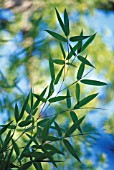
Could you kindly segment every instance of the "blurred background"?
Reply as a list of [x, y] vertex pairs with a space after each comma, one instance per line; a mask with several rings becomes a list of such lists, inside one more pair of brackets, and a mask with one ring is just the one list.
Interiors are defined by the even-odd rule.
[[[70, 0], [66, 1], [56, 0], [4, 0], [0, 0], [0, 124], [3, 124], [12, 117], [15, 102], [21, 103], [23, 96], [27, 95], [31, 88], [33, 88], [35, 93], [39, 93], [50, 83], [48, 60], [50, 54], [54, 58], [58, 58], [61, 54], [57, 41], [46, 33], [45, 30], [48, 29], [61, 32], [60, 26], [58, 24], [54, 8], [56, 7], [62, 16], [65, 8], [66, 8], [69, 15], [70, 23], [71, 35], [79, 35], [81, 30], [83, 29], [85, 35], [92, 34], [96, 32], [98, 33], [93, 43], [87, 49], [86, 53], [88, 54], [89, 58], [96, 67], [96, 69], [87, 76], [93, 80], [95, 78], [107, 82], [108, 86], [93, 89], [82, 87], [81, 91], [84, 95], [87, 91], [90, 92], [94, 90], [99, 92], [98, 98], [94, 101], [93, 106], [96, 107], [100, 107], [107, 110], [81, 110], [81, 115], [86, 114], [86, 118], [82, 128], [84, 132], [90, 132], [92, 135], [82, 136], [77, 136], [73, 141], [79, 153], [80, 158], [86, 167], [81, 167], [73, 158], [68, 155], [65, 156], [65, 162], [59, 165], [59, 169], [64, 170], [84, 169], [91, 170], [114, 170], [114, 94], [114, 0]], [[74, 74], [72, 70], [68, 74], [70, 83], [74, 81]], [[69, 120], [66, 113], [64, 116], [64, 126], [67, 126]], [[65, 106], [61, 105], [54, 108], [58, 111]], [[47, 165], [46, 169], [55, 169], [51, 165]], [[59, 71], [57, 67], [55, 71]]]

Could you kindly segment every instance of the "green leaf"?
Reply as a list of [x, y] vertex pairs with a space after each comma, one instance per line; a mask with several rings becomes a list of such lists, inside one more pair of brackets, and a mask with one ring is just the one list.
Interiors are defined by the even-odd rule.
[[59, 81], [61, 77], [64, 67], [64, 65], [62, 68], [58, 73], [56, 78], [55, 79], [54, 84], [58, 84]]
[[60, 35], [54, 32], [47, 30], [46, 30], [51, 36], [52, 34], [52, 36], [60, 41], [67, 42], [67, 39]]
[[57, 102], [63, 100], [67, 98], [67, 96], [59, 96], [51, 98], [49, 100], [50, 103]]
[[[77, 53], [80, 53], [82, 48], [82, 41], [78, 41], [78, 44]], [[80, 36], [83, 36], [83, 29], [80, 34]]]
[[58, 59], [54, 59], [53, 62], [56, 64], [62, 65], [65, 64], [65, 60]]
[[85, 105], [95, 98], [98, 94], [99, 93], [95, 93], [95, 94], [90, 95], [78, 102], [74, 107], [74, 109], [78, 109]]
[[33, 94], [39, 101], [46, 102], [47, 100], [40, 95], [36, 94]]
[[18, 147], [15, 141], [12, 139], [12, 144], [14, 149], [17, 156], [18, 157], [20, 152]]
[[29, 125], [32, 121], [33, 120], [24, 120], [26, 121], [22, 121], [17, 125], [20, 127], [24, 127]]
[[1, 129], [0, 130], [0, 135], [2, 135], [8, 128], [13, 121], [12, 121], [7, 124]]
[[13, 151], [13, 147], [12, 147], [7, 158], [6, 167], [5, 165], [5, 170], [9, 170], [11, 165], [10, 163], [11, 159], [11, 156]]
[[65, 63], [68, 65], [73, 66], [71, 67], [77, 68], [74, 64], [70, 63]]
[[85, 64], [81, 63], [79, 69], [78, 68], [77, 78], [79, 81], [82, 77], [84, 72], [85, 66]]
[[64, 11], [64, 18], [65, 30], [65, 35], [68, 36], [70, 32], [69, 27], [69, 20], [68, 15], [66, 9]]
[[60, 41], [60, 46], [63, 56], [64, 60], [66, 57], [66, 56], [62, 43]]
[[59, 150], [52, 145], [48, 144], [45, 144], [44, 147], [46, 150], [54, 151], [55, 153], [64, 155], [64, 153]]
[[19, 119], [19, 113], [18, 106], [19, 105], [15, 104], [15, 108], [14, 113], [16, 122], [18, 123]]
[[37, 170], [43, 170], [42, 167], [41, 163], [39, 162], [34, 162], [33, 164], [36, 169]]
[[80, 86], [77, 82], [76, 87], [76, 97], [78, 103], [80, 99]]
[[59, 136], [61, 137], [62, 136], [62, 132], [60, 127], [59, 126], [56, 122], [54, 122], [55, 128], [57, 131]]
[[51, 57], [49, 59], [49, 65], [51, 77], [52, 81], [56, 80], [55, 79], [55, 71], [53, 61]]
[[81, 61], [81, 62], [94, 68], [95, 68], [87, 59], [79, 55], [79, 56], [76, 57]]
[[[33, 110], [36, 109], [37, 106], [39, 105], [40, 101], [41, 100], [37, 99], [33, 106], [32, 110], [33, 108]], [[41, 92], [40, 97], [41, 98], [43, 98], [44, 94], [45, 95], [47, 88], [47, 87]]]
[[95, 80], [84, 79], [80, 81], [80, 82], [84, 84], [98, 86], [102, 86], [107, 85], [107, 83]]
[[49, 88], [48, 97], [46, 98], [48, 98], [53, 94], [54, 90], [54, 88], [53, 81], [51, 81]]
[[46, 123], [44, 128], [42, 132], [42, 143], [44, 143], [47, 139], [49, 131], [51, 125], [54, 121], [57, 116], [56, 114], [55, 116]]
[[[74, 111], [70, 111], [70, 115], [74, 123], [75, 124], [78, 120], [78, 118], [75, 112]], [[78, 129], [82, 134], [82, 131], [80, 127], [80, 125]]]
[[44, 118], [46, 119], [41, 120], [37, 123], [37, 127], [38, 126], [44, 127], [47, 121], [49, 121], [49, 118]]
[[73, 56], [73, 52], [74, 54], [75, 52], [78, 48], [78, 43], [73, 47], [72, 48], [67, 57], [67, 61], [68, 60]]
[[67, 107], [70, 108], [71, 108], [71, 97], [69, 89], [67, 87], [67, 98], [66, 99], [67, 103]]
[[47, 139], [47, 141], [53, 141], [51, 142], [55, 141], [59, 141], [60, 139], [60, 138], [52, 136], [48, 136]]
[[57, 9], [55, 7], [57, 18], [62, 29], [65, 35], [66, 35], [65, 25], [64, 24], [61, 18]]
[[20, 114], [19, 119], [20, 121], [23, 116], [24, 114], [24, 112], [26, 109], [28, 103], [29, 97], [29, 93], [25, 100]]
[[63, 140], [64, 144], [66, 148], [71, 154], [73, 156], [81, 163], [81, 162], [76, 152], [68, 140], [64, 139]]
[[74, 42], [79, 41], [81, 41], [90, 37], [91, 36], [83, 36], [79, 35], [81, 36], [75, 36], [70, 38], [70, 41]]
[[28, 162], [24, 164], [17, 170], [28, 170], [28, 167], [29, 169], [32, 164], [32, 162]]
[[74, 131], [80, 127], [80, 125], [84, 119], [86, 117], [84, 116], [77, 121], [66, 131], [65, 136], [65, 137], [69, 137]]
[[89, 44], [93, 41], [96, 35], [96, 33], [91, 36], [90, 37], [85, 43], [82, 47], [81, 52], [86, 49]]

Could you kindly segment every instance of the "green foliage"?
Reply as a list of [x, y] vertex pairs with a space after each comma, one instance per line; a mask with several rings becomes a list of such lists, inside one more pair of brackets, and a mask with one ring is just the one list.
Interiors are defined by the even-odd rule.
[[[80, 163], [82, 162], [79, 158], [78, 153], [71, 142], [67, 139], [73, 138], [76, 134], [76, 130], [80, 131], [81, 135], [85, 132], [82, 133], [81, 126], [85, 116], [78, 117], [74, 110], [78, 110], [90, 102], [96, 97], [97, 97], [98, 93], [92, 94], [80, 100], [81, 92], [81, 83], [89, 85], [100, 86], [106, 85], [106, 83], [96, 80], [82, 79], [87, 75], [83, 73], [85, 72], [86, 66], [95, 67], [87, 59], [87, 57], [83, 57], [82, 51], [84, 51], [94, 39], [96, 34], [89, 36], [83, 36], [83, 30], [78, 37], [77, 35], [70, 38], [70, 33], [69, 20], [68, 15], [66, 9], [64, 11], [64, 20], [63, 22], [57, 9], [55, 9], [59, 23], [64, 33], [65, 37], [59, 34], [49, 30], [46, 30], [51, 36], [59, 40], [60, 48], [62, 53], [63, 59], [59, 59], [61, 58], [53, 59], [51, 55], [49, 59], [49, 63], [50, 75], [51, 81], [48, 87], [44, 88], [41, 94], [35, 94], [32, 90], [25, 99], [21, 107], [15, 104], [14, 113], [14, 118], [5, 125], [1, 125], [0, 134], [0, 169], [3, 170], [11, 169], [15, 168], [20, 170], [23, 169], [27, 169], [33, 166], [37, 169], [43, 169], [43, 163], [52, 163], [56, 168], [58, 162], [62, 162], [66, 151], [64, 149], [66, 148], [71, 155]], [[48, 107], [56, 103], [62, 106], [62, 102], [65, 102], [67, 108], [64, 112], [64, 110], [60, 111], [65, 114], [70, 112], [69, 120], [70, 120], [69, 124], [66, 129], [62, 125], [58, 120], [60, 113], [56, 113], [55, 115], [48, 114], [49, 118], [47, 118], [45, 114]], [[68, 70], [73, 66], [74, 71], [77, 70], [76, 80], [71, 84], [70, 84], [63, 89], [62, 87], [67, 76]], [[78, 62], [81, 62], [78, 68], [73, 64], [75, 59], [78, 59]], [[75, 91], [75, 99], [73, 96], [70, 89], [71, 88]], [[70, 41], [77, 42], [72, 48]], [[60, 69], [56, 76], [56, 71], [55, 67], [59, 67]], [[67, 51], [66, 51], [62, 42], [67, 44]], [[57, 91], [55, 89], [57, 84], [61, 84]], [[75, 101], [76, 98], [76, 103], [73, 107], [72, 101]], [[73, 84], [76, 84], [75, 88], [73, 89]], [[62, 150], [60, 147], [61, 143], [63, 148]], [[83, 45], [83, 41], [84, 40], [87, 39]], [[58, 160], [58, 154], [61, 157]]]

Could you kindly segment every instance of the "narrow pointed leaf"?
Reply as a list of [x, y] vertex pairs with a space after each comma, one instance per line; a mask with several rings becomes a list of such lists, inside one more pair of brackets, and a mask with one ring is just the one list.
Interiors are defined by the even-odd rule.
[[47, 100], [43, 97], [41, 95], [33, 94], [39, 101], [46, 102]]
[[60, 41], [65, 42], [67, 42], [67, 39], [60, 35], [56, 33], [49, 30], [46, 30], [49, 34]]
[[0, 130], [0, 136], [5, 132], [13, 121], [12, 121], [7, 124], [1, 129]]
[[44, 143], [47, 139], [49, 131], [51, 125], [54, 121], [57, 116], [56, 114], [53, 118], [46, 123], [44, 128], [42, 132], [42, 142]]
[[69, 53], [67, 57], [67, 61], [68, 60], [73, 56], [73, 52], [75, 52], [78, 48], [78, 43], [73, 47], [72, 48], [72, 49]]
[[87, 59], [79, 55], [77, 58], [83, 63], [92, 67], [95, 68]]
[[[78, 120], [78, 118], [75, 112], [74, 111], [70, 111], [70, 115], [72, 119], [72, 120], [74, 123], [75, 124]], [[80, 125], [78, 129], [82, 134], [82, 131], [80, 127]]]
[[70, 41], [74, 42], [79, 41], [81, 41], [90, 37], [91, 36], [73, 36], [75, 37], [71, 37], [70, 40]]
[[64, 144], [67, 150], [70, 152], [73, 157], [75, 157], [81, 164], [81, 162], [76, 152], [73, 147], [68, 140], [64, 139], [63, 140]]
[[18, 105], [16, 103], [14, 113], [16, 122], [18, 123], [19, 119], [19, 114]]
[[74, 109], [78, 109], [85, 105], [94, 99], [98, 94], [99, 93], [95, 93], [95, 94], [90, 95], [78, 102], [74, 107]]
[[25, 121], [21, 121], [18, 125], [19, 127], [23, 127], [28, 126], [31, 122], [32, 124], [32, 120], [28, 120], [28, 122], [26, 119]]
[[58, 59], [54, 59], [53, 62], [56, 64], [62, 65], [65, 64], [65, 60]]
[[66, 9], [64, 11], [64, 18], [65, 30], [65, 35], [68, 36], [70, 32], [69, 27], [69, 20], [68, 15]]
[[80, 81], [80, 82], [84, 84], [98, 86], [102, 86], [107, 85], [107, 83], [95, 80], [84, 79]]
[[63, 56], [64, 60], [66, 57], [66, 56], [62, 43], [60, 41], [60, 46]]
[[50, 103], [57, 102], [63, 100], [67, 98], [67, 96], [59, 96], [51, 98], [49, 100]]
[[64, 155], [64, 153], [59, 150], [52, 145], [48, 144], [45, 144], [44, 147], [46, 150], [55, 151], [55, 153], [61, 154]]
[[54, 124], [59, 136], [61, 137], [62, 136], [62, 132], [60, 127], [59, 126], [55, 121]]
[[65, 26], [61, 18], [57, 9], [55, 7], [57, 18], [62, 29], [64, 33], [65, 35], [66, 33]]
[[80, 99], [80, 86], [77, 82], [76, 87], [76, 97], [78, 103]]
[[84, 119], [86, 117], [84, 116], [77, 121], [66, 131], [65, 136], [65, 137], [69, 137], [74, 131], [80, 127], [80, 125]]
[[[36, 109], [40, 102], [40, 101], [41, 100], [37, 99], [33, 106], [32, 110], [33, 108], [33, 110]], [[47, 88], [47, 87], [41, 92], [40, 97], [41, 98], [43, 98], [44, 94], [45, 95]]]
[[71, 50], [74, 56], [76, 56], [76, 54], [71, 45], [68, 46], [70, 46], [70, 50]]
[[69, 89], [67, 89], [67, 95], [68, 97], [66, 99], [67, 103], [67, 107], [70, 108], [71, 108], [71, 99], [70, 95], [71, 97]]
[[[82, 40], [77, 42], [79, 43], [78, 44], [77, 53], [80, 53], [82, 48]], [[83, 29], [80, 34], [80, 36], [83, 36]]]
[[49, 90], [47, 98], [48, 98], [53, 94], [54, 90], [53, 80], [52, 80], [49, 87]]
[[77, 76], [77, 80], [80, 80], [82, 77], [84, 72], [85, 66], [85, 64], [81, 63], [79, 68], [78, 71]]
[[49, 65], [51, 77], [52, 81], [56, 80], [55, 79], [55, 71], [53, 61], [51, 57], [49, 59]]
[[59, 81], [63, 72], [64, 66], [62, 68], [57, 75], [57, 77], [55, 79], [54, 84], [58, 84]]
[[17, 156], [19, 156], [19, 154], [20, 152], [18, 147], [15, 141], [12, 139], [12, 144], [14, 149]]
[[26, 109], [28, 102], [29, 99], [29, 95], [28, 95], [25, 100], [20, 114], [19, 119], [19, 120], [23, 117], [24, 113], [24, 112]]
[[96, 32], [94, 35], [90, 36], [90, 37], [85, 43], [82, 47], [81, 52], [85, 50], [89, 44], [93, 41], [96, 35]]

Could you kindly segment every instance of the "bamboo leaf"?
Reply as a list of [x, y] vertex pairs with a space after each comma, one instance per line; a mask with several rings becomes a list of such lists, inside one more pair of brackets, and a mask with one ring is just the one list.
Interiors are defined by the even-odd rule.
[[65, 30], [65, 35], [68, 36], [70, 32], [69, 27], [69, 20], [68, 15], [66, 9], [64, 11], [64, 18]]
[[20, 152], [18, 147], [15, 141], [12, 139], [12, 144], [14, 149], [17, 156], [18, 157]]
[[67, 107], [70, 108], [71, 108], [71, 97], [69, 89], [67, 87], [67, 98], [66, 99], [67, 103]]
[[55, 79], [54, 84], [58, 84], [59, 81], [63, 72], [64, 66], [62, 68], [58, 73], [56, 78]]
[[0, 130], [0, 135], [2, 135], [8, 128], [13, 121], [12, 121], [7, 124], [1, 129]]
[[87, 59], [79, 55], [77, 58], [83, 63], [92, 67], [95, 68]]
[[98, 94], [99, 93], [95, 93], [95, 94], [90, 95], [78, 102], [74, 107], [74, 109], [78, 109], [85, 105], [94, 99]]
[[84, 119], [86, 117], [84, 116], [77, 121], [66, 131], [65, 136], [65, 137], [69, 137], [74, 131], [80, 127], [80, 125]]
[[18, 105], [16, 103], [14, 113], [16, 122], [18, 123], [19, 119], [19, 114]]
[[18, 125], [19, 127], [23, 127], [28, 126], [31, 122], [32, 124], [32, 120], [24, 120], [26, 121], [21, 121]]
[[89, 44], [93, 41], [96, 35], [96, 33], [91, 36], [90, 37], [85, 43], [82, 47], [81, 52], [86, 49]]
[[48, 30], [45, 31], [47, 32], [52, 36], [60, 41], [67, 42], [67, 39], [60, 35], [52, 31]]
[[73, 52], [74, 54], [75, 52], [78, 48], [78, 43], [73, 47], [72, 48], [72, 49], [69, 53], [67, 57], [67, 61], [68, 60], [73, 56]]
[[55, 79], [55, 71], [53, 61], [51, 57], [49, 59], [49, 65], [51, 77], [52, 81], [56, 80]]
[[59, 126], [55, 121], [54, 124], [59, 136], [61, 137], [62, 136], [62, 132], [60, 127]]
[[63, 100], [67, 98], [67, 96], [59, 96], [51, 98], [49, 100], [50, 103], [57, 102]]
[[65, 26], [61, 18], [57, 9], [55, 7], [57, 18], [62, 29], [64, 33], [65, 35], [66, 33]]
[[85, 64], [81, 63], [79, 68], [78, 71], [77, 76], [77, 80], [80, 80], [82, 77], [84, 72], [85, 66]]
[[52, 61], [56, 64], [62, 65], [65, 64], [65, 61], [60, 59], [55, 59]]
[[107, 85], [107, 83], [95, 80], [84, 79], [80, 81], [80, 82], [84, 84], [98, 86], [102, 86]]
[[[70, 115], [74, 123], [75, 124], [78, 120], [78, 118], [75, 112], [74, 111], [70, 111]], [[82, 131], [80, 127], [80, 125], [78, 129], [82, 134]]]
[[49, 88], [49, 90], [47, 98], [48, 98], [53, 94], [54, 90], [54, 88], [53, 81], [51, 81]]
[[80, 86], [77, 82], [76, 87], [76, 97], [78, 103], [80, 99]]
[[64, 139], [63, 138], [63, 142], [66, 148], [71, 154], [74, 158], [75, 157], [81, 164], [81, 162], [76, 152], [73, 147], [68, 140]]
[[79, 41], [81, 41], [90, 37], [91, 36], [83, 36], [79, 35], [81, 36], [76, 36], [70, 37], [70, 41], [74, 42]]
[[55, 116], [46, 123], [44, 128], [42, 132], [42, 143], [44, 143], [47, 139], [49, 131], [51, 125], [54, 121], [57, 116], [56, 114]]
[[20, 121], [23, 116], [24, 114], [24, 112], [26, 109], [28, 103], [29, 97], [29, 93], [25, 100], [20, 114], [19, 119]]
[[60, 41], [60, 46], [63, 56], [64, 60], [66, 57], [66, 56], [62, 43]]
[[48, 144], [45, 144], [44, 147], [46, 150], [49, 150], [54, 152], [60, 154], [64, 155], [64, 153], [59, 150], [52, 145]]

